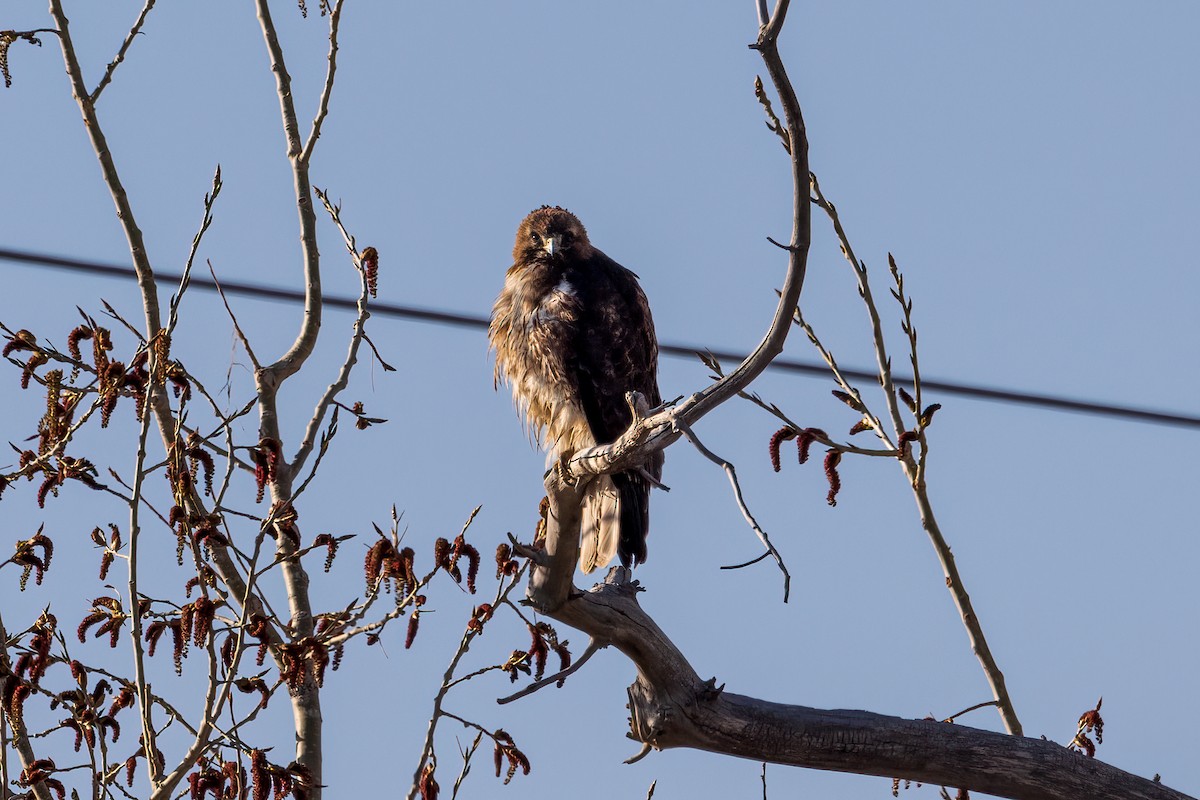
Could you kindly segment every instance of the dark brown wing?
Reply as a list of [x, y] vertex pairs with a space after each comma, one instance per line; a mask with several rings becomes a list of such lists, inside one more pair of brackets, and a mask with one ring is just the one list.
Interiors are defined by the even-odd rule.
[[[633, 418], [624, 397], [627, 391], [641, 392], [653, 408], [661, 402], [657, 379], [657, 342], [649, 306], [634, 274], [596, 249], [568, 273], [567, 278], [580, 296], [581, 316], [578, 323], [571, 367], [576, 383], [576, 391], [595, 440], [599, 443], [612, 442], [629, 427]], [[648, 505], [650, 486], [644, 477], [636, 473], [619, 473], [612, 476], [621, 498], [619, 554], [623, 564], [629, 566], [645, 561], [649, 518]], [[656, 478], [661, 477], [662, 457], [660, 453], [645, 467]]]
[[627, 429], [632, 420], [624, 395], [628, 390], [643, 393], [652, 407], [661, 402], [657, 379], [657, 343], [649, 307], [635, 275], [597, 250], [566, 277], [579, 294], [581, 313], [576, 330], [574, 370], [579, 398], [597, 443], [611, 442]]

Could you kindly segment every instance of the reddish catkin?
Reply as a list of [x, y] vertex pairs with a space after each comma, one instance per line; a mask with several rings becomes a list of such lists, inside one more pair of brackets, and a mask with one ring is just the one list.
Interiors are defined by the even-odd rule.
[[380, 577], [385, 559], [395, 553], [395, 548], [389, 540], [381, 538], [367, 551], [364, 562], [364, 574], [367, 593], [373, 594], [379, 589], [377, 585]]
[[101, 737], [103, 740], [103, 734], [105, 730], [111, 730], [111, 742], [116, 743], [120, 736], [120, 725], [118, 721], [111, 716], [104, 716], [99, 718], [98, 722], [101, 730]]
[[77, 628], [76, 633], [80, 643], [85, 643], [88, 630], [91, 626], [108, 618], [109, 615], [106, 612], [94, 610], [91, 614], [87, 615], [81, 622]]
[[402, 597], [406, 596], [418, 588], [419, 580], [415, 571], [415, 551], [410, 547], [405, 547], [396, 557], [396, 563], [397, 579], [403, 583], [403, 587], [398, 593], [397, 601]]
[[[572, 662], [571, 654], [568, 648], [569, 642], [565, 641], [559, 643], [555, 643], [552, 648], [559, 657], [560, 663], [560, 672], [565, 672], [570, 666]], [[558, 688], [562, 688], [565, 682], [565, 675], [557, 681]]]
[[267, 482], [268, 469], [266, 456], [258, 449], [251, 449], [250, 454], [255, 467], [256, 493], [256, 503], [261, 503], [265, 494], [265, 489]]
[[182, 606], [179, 619], [181, 634], [185, 641], [191, 641], [196, 614], [196, 608], [195, 603], [189, 603]]
[[468, 560], [467, 587], [470, 594], [476, 593], [476, 580], [479, 571], [481, 560], [480, 552], [472, 545], [464, 543], [461, 549], [461, 554], [466, 556]]
[[499, 580], [505, 572], [505, 568], [512, 555], [511, 547], [506, 543], [501, 543], [496, 547], [495, 559], [497, 567], [496, 572], [496, 579]]
[[819, 429], [813, 428], [807, 428], [798, 433], [797, 440], [798, 459], [800, 464], [805, 464], [808, 460], [811, 446], [818, 436], [824, 436], [824, 432]]
[[450, 558], [451, 546], [449, 541], [444, 538], [440, 537], [435, 541], [434, 550], [434, 557], [435, 567], [449, 571], [451, 565]]
[[898, 439], [898, 450], [902, 456], [908, 456], [911, 450], [911, 444], [919, 439], [919, 435], [916, 431], [908, 430], [901, 433]]
[[538, 627], [530, 625], [528, 628], [531, 635], [531, 645], [528, 652], [534, 663], [535, 670], [534, 679], [539, 680], [543, 677], [549, 649], [541, 630]]
[[158, 642], [168, 626], [167, 622], [163, 620], [155, 620], [145, 627], [144, 637], [148, 645], [147, 652], [148, 656], [153, 657], [156, 651]]
[[361, 261], [364, 272], [364, 276], [370, 296], [374, 299], [377, 295], [379, 259], [378, 252], [375, 247], [368, 247], [361, 253]]
[[3, 709], [15, 729], [24, 725], [23, 717], [24, 702], [31, 694], [33, 690], [31, 685], [25, 682], [15, 675], [10, 674], [6, 680], [2, 691]]
[[221, 660], [226, 669], [231, 669], [233, 665], [237, 644], [237, 635], [231, 631], [226, 636], [220, 649], [220, 654]]
[[313, 675], [318, 687], [323, 688], [324, 677], [327, 668], [330, 662], [330, 657], [328, 649], [324, 644], [309, 638], [309, 649], [313, 663]]
[[827, 496], [827, 503], [831, 506], [836, 506], [836, 497], [841, 487], [841, 481], [838, 473], [837, 468], [842, 456], [841, 452], [836, 449], [829, 449], [824, 460], [824, 470], [830, 487]]
[[932, 419], [935, 413], [943, 407], [940, 403], [935, 403], [928, 406], [921, 414], [919, 420], [919, 425], [923, 428], [931, 424]]
[[129, 686], [123, 686], [112, 702], [107, 712], [107, 716], [114, 717], [121, 709], [132, 707], [134, 703], [135, 697], [134, 690]]
[[256, 749], [251, 751], [251, 776], [253, 783], [253, 800], [268, 800], [271, 784], [269, 765], [266, 759], [264, 751]]
[[102, 581], [106, 580], [108, 572], [115, 560], [115, 555], [111, 550], [105, 549], [102, 554], [101, 563], [99, 573], [99, 579]]
[[326, 558], [324, 564], [324, 572], [328, 573], [330, 570], [338, 549], [338, 541], [332, 534], [324, 533], [317, 536], [314, 540], [313, 547], [325, 546], [327, 550]]
[[209, 638], [214, 620], [215, 620], [216, 606], [207, 596], [201, 595], [194, 601], [195, 615], [193, 626], [193, 642], [198, 647], [203, 647]]
[[246, 678], [235, 681], [235, 687], [244, 693], [250, 693], [256, 691], [260, 693], [260, 699], [258, 708], [263, 709], [268, 707], [270, 695], [270, 691], [263, 679], [259, 678]]
[[205, 491], [206, 495], [213, 496], [213, 478], [215, 467], [213, 459], [210, 453], [198, 446], [188, 449], [188, 455], [191, 462], [193, 473], [193, 478], [198, 467], [202, 467]]
[[780, 447], [782, 442], [790, 440], [796, 437], [796, 431], [788, 425], [778, 430], [770, 437], [769, 444], [769, 450], [770, 460], [774, 471], [777, 472], [781, 471], [780, 455]]
[[420, 611], [414, 610], [410, 616], [407, 628], [405, 643], [405, 649], [410, 649], [416, 637], [419, 626]]
[[7, 358], [12, 352], [27, 351], [35, 349], [36, 343], [36, 336], [28, 330], [23, 329], [16, 332], [5, 345], [2, 352], [3, 357]]
[[48, 357], [39, 351], [30, 356], [26, 363], [22, 372], [20, 383], [22, 389], [27, 391], [31, 379], [36, 369], [49, 361]]
[[172, 632], [173, 640], [173, 663], [177, 675], [182, 675], [182, 660], [186, 656], [188, 639], [184, 634], [181, 619], [176, 619], [171, 621], [168, 625]]

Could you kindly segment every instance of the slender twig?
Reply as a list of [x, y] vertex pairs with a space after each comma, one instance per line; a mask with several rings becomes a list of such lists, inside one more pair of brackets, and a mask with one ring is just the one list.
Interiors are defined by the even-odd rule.
[[333, 221], [343, 236], [345, 244], [360, 278], [360, 293], [358, 301], [358, 312], [353, 324], [353, 331], [347, 353], [334, 382], [330, 384], [318, 402], [314, 413], [307, 426], [301, 443], [291, 462], [293, 473], [300, 469], [311, 452], [329, 407], [340, 393], [348, 386], [351, 373], [357, 361], [359, 348], [365, 334], [365, 324], [370, 315], [368, 308], [369, 288], [366, 272], [361, 264], [361, 257], [356, 248], [354, 237], [349, 234], [340, 217], [340, 209], [331, 203], [326, 193], [317, 187], [315, 192]]
[[[924, 480], [924, 469], [908, 454], [898, 459], [911, 487], [923, 528], [930, 540], [943, 571], [946, 583], [967, 633], [972, 648], [990, 685], [999, 712], [1007, 732], [1013, 735], [1022, 735], [1022, 728], [1007, 690], [1003, 674], [992, 655], [980, 621], [958, 571], [953, 555], [936, 519]], [[905, 430], [878, 311], [871, 292], [866, 265], [856, 257], [834, 205], [826, 199], [814, 174], [811, 178], [813, 200], [830, 218], [846, 259], [851, 265], [858, 283], [859, 293], [866, 307], [871, 324], [879, 377], [888, 411], [897, 437]], [[800, 320], [814, 343], [820, 346], [810, 328]], [[877, 436], [891, 444], [884, 431], [876, 429]], [[910, 348], [915, 346], [915, 335], [910, 334]], [[906, 315], [906, 325], [911, 329], [911, 317]], [[835, 370], [831, 357], [826, 356], [827, 363]]]
[[[145, 668], [145, 658], [142, 635], [142, 617], [138, 584], [139, 546], [141, 535], [140, 512], [144, 481], [146, 474], [145, 463], [151, 414], [149, 408], [143, 407], [134, 470], [132, 493], [129, 504], [128, 593], [131, 623], [131, 641], [134, 657], [135, 686], [138, 700], [143, 741], [149, 755], [157, 751], [156, 734], [152, 719], [152, 704], [150, 700]], [[148, 779], [151, 786], [157, 785], [160, 776], [158, 760], [153, 757], [146, 757]], [[149, 362], [150, 372], [154, 373], [157, 357], [152, 347]]]
[[829, 217], [832, 222], [844, 256], [851, 266], [858, 284], [858, 290], [868, 314], [871, 326], [879, 380], [890, 417], [897, 436], [905, 430], [891, 370], [891, 363], [877, 305], [873, 298], [866, 264], [856, 256], [835, 208], [823, 195], [815, 174], [810, 174], [811, 187], [815, 202]]
[[682, 435], [705, 457], [722, 468], [730, 481], [738, 507], [747, 522], [758, 537], [768, 552], [775, 560], [784, 577], [784, 590], [783, 601], [787, 603], [790, 593], [790, 574], [780, 554], [771, 541], [769, 536], [757, 522], [746, 503], [733, 464], [715, 454], [700, 441], [692, 429], [683, 422], [678, 422], [679, 428]]
[[891, 293], [899, 304], [904, 318], [901, 326], [908, 339], [912, 369], [914, 415], [920, 445], [920, 449], [914, 482], [919, 485], [924, 485], [928, 451], [928, 439], [924, 432], [929, 422], [923, 400], [923, 389], [918, 356], [917, 335], [912, 313], [912, 300], [906, 294], [904, 288], [904, 277], [899, 268], [893, 255], [889, 253], [889, 269], [896, 287]]
[[994, 700], [990, 700], [975, 704], [971, 706], [945, 718], [943, 721], [949, 723], [964, 715], [973, 711], [992, 706], [998, 705], [998, 701]]
[[[433, 706], [421, 752], [410, 789], [407, 795], [407, 800], [414, 800], [418, 791], [420, 776], [433, 751], [434, 737], [440, 717], [447, 716], [458, 719], [443, 709], [443, 702], [449, 689], [454, 683], [454, 672], [475, 638], [480, 634], [481, 630], [467, 628], [443, 675], [442, 683], [434, 698]], [[499, 585], [493, 607], [498, 606], [506, 600], [509, 594], [521, 581], [529, 565], [525, 564], [517, 574], [506, 584], [502, 580]], [[491, 736], [493, 735], [478, 726], [471, 725]], [[464, 724], [470, 724], [460, 719]]]
[[242, 330], [224, 292], [221, 287], [219, 281], [216, 276], [215, 271], [210, 261], [206, 261], [213, 279], [213, 283], [224, 305], [233, 325], [235, 332], [242, 344], [256, 371], [260, 370], [261, 366], [256, 357], [248, 338]]
[[529, 695], [549, 685], [560, 683], [583, 666], [597, 652], [607, 646], [592, 639], [580, 657], [567, 668], [533, 683], [510, 695], [497, 699], [498, 704], [506, 704]]
[[469, 773], [471, 759], [481, 743], [483, 733], [479, 732], [476, 736], [473, 742], [469, 748], [462, 752], [463, 764], [453, 786], [451, 800], [455, 800], [463, 781]]
[[[809, 430], [814, 437], [814, 441], [843, 452], [874, 457], [895, 458], [901, 453], [893, 447], [887, 449], [865, 448], [837, 441], [817, 430]], [[776, 405], [765, 400], [755, 393], [743, 391], [737, 395], [761, 408], [774, 416], [796, 431], [803, 430], [807, 427], [795, 421]], [[826, 360], [840, 386], [861, 402], [861, 398], [857, 389], [850, 385], [842, 375], [831, 355]], [[719, 361], [710, 353], [702, 356], [703, 363], [721, 376]], [[810, 339], [815, 338], [815, 333], [809, 332]], [[816, 346], [824, 352], [818, 341]]]
[[338, 433], [339, 409], [335, 406], [326, 430], [321, 436], [317, 448], [317, 453], [312, 468], [307, 476], [293, 493], [292, 498], [293, 502], [302, 495], [307, 487], [315, 477], [334, 437]]
[[190, 282], [193, 263], [204, 235], [213, 222], [212, 209], [223, 185], [221, 178], [221, 171], [219, 163], [215, 170], [210, 193], [205, 194], [203, 203], [204, 211], [200, 227], [194, 236], [179, 283], [179, 288], [170, 300], [168, 319], [166, 330], [168, 336], [172, 334], [178, 321], [178, 311]]
[[322, 125], [328, 113], [329, 102], [333, 88], [336, 69], [336, 62], [338, 50], [338, 33], [341, 11], [344, 0], [336, 0], [330, 13], [330, 33], [329, 37], [330, 45], [327, 61], [328, 65], [325, 82], [318, 105], [318, 111], [300, 159], [305, 165], [309, 162], [317, 140], [320, 136]]
[[108, 64], [104, 75], [87, 100], [94, 106], [105, 87], [111, 82], [114, 72], [124, 59], [135, 38], [139, 33], [148, 15], [154, 6], [157, 0], [146, 0], [146, 3], [119, 50], [113, 61]]

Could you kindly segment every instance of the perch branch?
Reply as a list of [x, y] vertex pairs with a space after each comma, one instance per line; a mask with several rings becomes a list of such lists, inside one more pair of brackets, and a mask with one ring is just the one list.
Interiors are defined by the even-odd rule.
[[575, 454], [565, 466], [569, 475], [576, 479], [637, 468], [651, 452], [665, 448], [680, 436], [679, 422], [690, 427], [708, 413], [744, 389], [782, 352], [804, 281], [811, 238], [811, 205], [807, 135], [800, 105], [778, 51], [777, 38], [786, 17], [788, 1], [781, 0], [752, 48], [759, 52], [781, 101], [792, 151], [790, 158], [793, 187], [793, 231], [788, 247], [788, 268], [771, 324], [757, 347], [729, 374], [674, 406], [662, 410], [636, 423], [614, 442], [583, 450]]
[[[772, 763], [966, 787], [977, 792], [1020, 800], [1187, 800], [1186, 795], [1045, 740], [1020, 737], [953, 724], [900, 718], [853, 710], [826, 710], [770, 702], [727, 692], [712, 679], [703, 681], [680, 651], [636, 602], [637, 584], [620, 582], [622, 570], [614, 569], [606, 581], [548, 613], [550, 617], [610, 643], [632, 660], [639, 674], [629, 691], [632, 737], [655, 749], [685, 747]], [[563, 533], [552, 515], [547, 523], [547, 545]]]

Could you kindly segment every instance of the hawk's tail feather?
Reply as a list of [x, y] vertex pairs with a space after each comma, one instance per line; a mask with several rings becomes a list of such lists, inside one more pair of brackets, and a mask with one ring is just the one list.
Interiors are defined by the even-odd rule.
[[622, 565], [628, 568], [645, 562], [647, 555], [647, 542], [649, 523], [649, 501], [650, 485], [643, 476], [633, 473], [619, 473], [611, 476], [619, 497], [619, 533], [617, 551]]
[[596, 568], [606, 566], [617, 552], [619, 535], [621, 499], [611, 476], [600, 476], [588, 485], [582, 502], [580, 554], [579, 562], [581, 570], [586, 574], [593, 572]]

